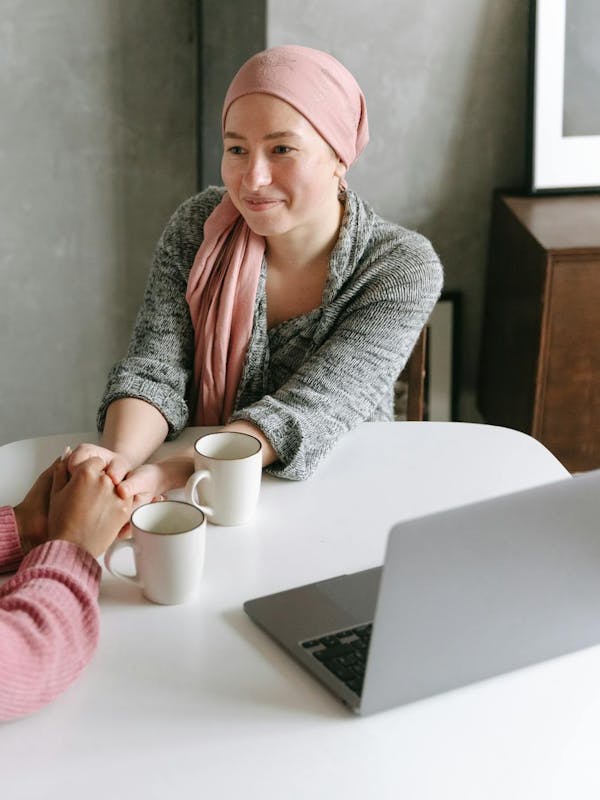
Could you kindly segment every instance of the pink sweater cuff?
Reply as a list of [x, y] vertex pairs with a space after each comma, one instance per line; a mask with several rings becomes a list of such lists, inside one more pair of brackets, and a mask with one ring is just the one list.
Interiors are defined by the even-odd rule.
[[23, 558], [23, 552], [19, 536], [16, 518], [12, 507], [0, 507], [0, 572], [8, 572], [16, 569]]
[[73, 543], [60, 540], [52, 540], [36, 547], [27, 554], [22, 560], [20, 570], [33, 567], [45, 566], [58, 567], [62, 570], [67, 570], [70, 576], [85, 586], [98, 590], [102, 569], [93, 556], [82, 548]]
[[28, 553], [25, 558], [21, 545], [16, 518], [12, 507], [0, 507], [0, 572], [7, 572], [16, 570], [20, 565], [24, 568], [35, 566], [58, 566], [69, 571], [70, 575], [87, 586], [95, 588], [99, 584], [101, 569], [97, 561], [85, 550], [72, 543], [58, 540], [50, 541], [36, 547]]

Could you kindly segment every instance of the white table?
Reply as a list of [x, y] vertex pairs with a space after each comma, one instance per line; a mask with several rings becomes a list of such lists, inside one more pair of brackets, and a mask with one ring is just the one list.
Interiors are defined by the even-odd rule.
[[[600, 797], [600, 647], [368, 718], [354, 717], [249, 621], [241, 609], [244, 599], [382, 563], [388, 529], [396, 521], [562, 478], [569, 474], [540, 443], [522, 434], [496, 427], [455, 423], [367, 423], [343, 438], [312, 479], [300, 484], [264, 477], [259, 512], [252, 523], [236, 529], [209, 527], [205, 575], [199, 600], [187, 606], [159, 607], [143, 600], [136, 588], [105, 574], [101, 592], [102, 630], [98, 653], [80, 679], [49, 707], [24, 720], [0, 726], [0, 783], [7, 798], [162, 798], [303, 798], [449, 799], [594, 798]], [[31, 439], [0, 447], [0, 503], [17, 502], [36, 474], [69, 444], [93, 437], [86, 434]], [[200, 429], [189, 429], [183, 436], [193, 442]]]

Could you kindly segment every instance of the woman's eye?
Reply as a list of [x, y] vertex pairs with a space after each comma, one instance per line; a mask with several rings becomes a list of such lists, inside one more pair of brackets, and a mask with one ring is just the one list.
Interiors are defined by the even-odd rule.
[[242, 155], [244, 152], [242, 147], [240, 146], [233, 146], [229, 148], [228, 147], [227, 152], [233, 155]]
[[278, 154], [286, 154], [291, 152], [292, 148], [288, 146], [283, 145], [279, 145], [274, 148], [274, 152]]

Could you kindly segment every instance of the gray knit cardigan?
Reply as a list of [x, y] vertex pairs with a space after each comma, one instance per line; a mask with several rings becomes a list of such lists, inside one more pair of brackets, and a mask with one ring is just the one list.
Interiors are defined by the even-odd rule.
[[[345, 212], [337, 244], [332, 252], [321, 307], [267, 330], [265, 282], [267, 264], [263, 261], [256, 299], [253, 328], [232, 420], [247, 419], [263, 431], [279, 458], [267, 471], [280, 477], [297, 480], [307, 478], [342, 434], [365, 420], [393, 420], [393, 386], [440, 294], [443, 276], [441, 264], [430, 243], [423, 236], [381, 219], [354, 192], [346, 191]], [[189, 310], [185, 297], [188, 275], [203, 234], [204, 221], [221, 199], [224, 189], [213, 186], [183, 203], [173, 215], [158, 243], [143, 300], [126, 357], [112, 368], [98, 414], [98, 428], [102, 431], [108, 406], [119, 397], [141, 398], [158, 408], [169, 424], [169, 439], [175, 438], [190, 420], [194, 335]]]

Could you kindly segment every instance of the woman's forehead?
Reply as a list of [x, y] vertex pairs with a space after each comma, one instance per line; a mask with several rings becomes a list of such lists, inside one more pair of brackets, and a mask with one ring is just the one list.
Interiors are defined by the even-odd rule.
[[253, 93], [237, 98], [228, 109], [225, 120], [225, 136], [232, 132], [242, 136], [246, 133], [255, 132], [259, 129], [264, 130], [265, 135], [277, 132], [285, 132], [300, 136], [314, 134], [319, 135], [309, 121], [291, 105], [285, 101], [272, 95], [260, 93]]

